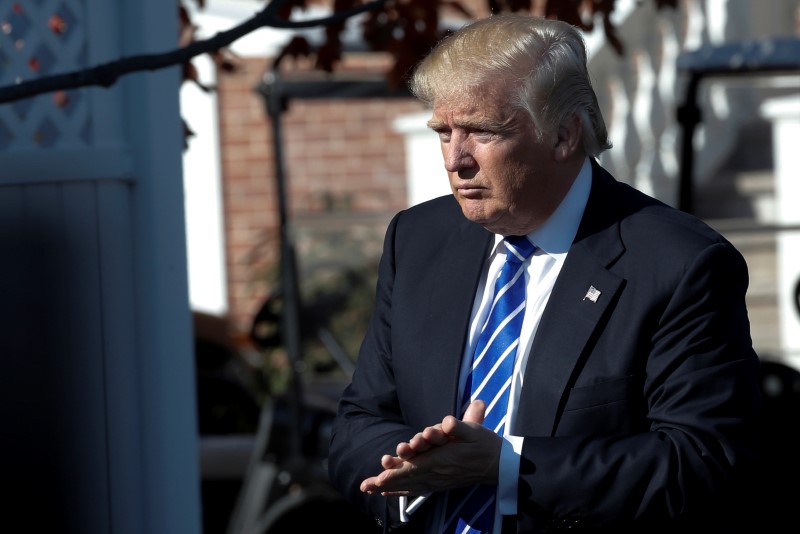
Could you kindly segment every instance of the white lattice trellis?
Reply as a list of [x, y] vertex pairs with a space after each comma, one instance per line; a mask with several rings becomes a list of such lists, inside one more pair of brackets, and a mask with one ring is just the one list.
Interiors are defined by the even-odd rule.
[[[87, 34], [84, 22], [85, 7], [84, 0], [0, 0], [0, 86], [31, 80], [43, 76], [73, 71], [87, 67]], [[87, 147], [93, 142], [92, 123], [86, 90], [79, 89], [58, 92], [20, 100], [0, 107], [0, 151]]]

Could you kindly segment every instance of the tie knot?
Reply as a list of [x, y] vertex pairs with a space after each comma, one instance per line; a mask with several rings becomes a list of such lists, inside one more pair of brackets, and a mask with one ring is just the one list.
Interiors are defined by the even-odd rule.
[[506, 236], [505, 242], [508, 253], [506, 257], [506, 261], [511, 261], [517, 263], [522, 263], [533, 254], [535, 247], [527, 238], [526, 236]]

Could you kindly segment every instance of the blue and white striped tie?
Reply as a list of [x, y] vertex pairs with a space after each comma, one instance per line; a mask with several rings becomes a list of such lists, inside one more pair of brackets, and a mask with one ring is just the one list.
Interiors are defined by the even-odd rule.
[[[507, 253], [505, 263], [495, 284], [493, 301], [485, 324], [480, 334], [473, 357], [472, 369], [466, 381], [464, 399], [461, 409], [461, 415], [472, 400], [480, 399], [486, 403], [485, 426], [502, 435], [505, 427], [508, 401], [525, 307], [525, 290], [524, 261], [533, 254], [535, 248], [525, 236], [510, 236], [505, 238]], [[444, 532], [460, 534], [490, 532], [494, 516], [496, 487], [480, 485], [453, 491], [449, 493]]]

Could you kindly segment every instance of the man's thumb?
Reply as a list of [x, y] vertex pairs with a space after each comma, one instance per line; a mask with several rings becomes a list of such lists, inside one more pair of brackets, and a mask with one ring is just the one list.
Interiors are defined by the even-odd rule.
[[466, 422], [473, 422], [478, 424], [482, 424], [485, 416], [485, 412], [486, 406], [483, 400], [476, 400], [472, 401], [466, 410], [462, 420]]
[[442, 430], [447, 434], [453, 437], [462, 438], [467, 437], [463, 434], [470, 432], [470, 426], [463, 423], [467, 422], [482, 425], [485, 414], [485, 403], [479, 399], [470, 403], [464, 414], [463, 419], [459, 421], [455, 416], [448, 416], [443, 419], [441, 426]]

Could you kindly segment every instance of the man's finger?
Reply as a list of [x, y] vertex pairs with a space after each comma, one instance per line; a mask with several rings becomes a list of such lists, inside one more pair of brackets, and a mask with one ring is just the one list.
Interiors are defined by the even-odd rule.
[[394, 469], [403, 464], [403, 459], [399, 457], [393, 457], [390, 455], [384, 455], [381, 459], [381, 466], [385, 469]]
[[446, 444], [449, 440], [448, 436], [443, 432], [440, 424], [433, 427], [428, 427], [423, 431], [422, 436], [430, 445], [440, 446]]
[[405, 442], [397, 445], [396, 450], [397, 458], [404, 461], [412, 458], [417, 455], [419, 451], [412, 447], [411, 443]]

